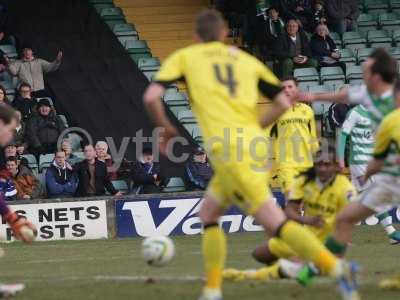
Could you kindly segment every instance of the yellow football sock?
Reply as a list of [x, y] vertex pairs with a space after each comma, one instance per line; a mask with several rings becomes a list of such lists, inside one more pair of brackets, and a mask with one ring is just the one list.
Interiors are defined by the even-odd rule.
[[222, 271], [224, 267], [226, 256], [226, 240], [225, 235], [222, 229], [216, 224], [211, 226], [205, 226], [203, 235], [202, 248], [205, 265], [206, 277], [206, 288], [217, 289], [221, 288], [222, 282]]
[[293, 249], [298, 255], [307, 260], [313, 262], [316, 266], [320, 268], [323, 273], [327, 274], [332, 275], [336, 272], [336, 268], [338, 264], [338, 259], [328, 250], [325, 247], [311, 231], [295, 222], [291, 221], [287, 221], [282, 227], [280, 231], [280, 237], [283, 241], [287, 243], [289, 247]]
[[268, 240], [268, 248], [272, 255], [273, 254], [275, 257], [280, 258], [287, 258], [285, 259], [291, 258], [297, 256], [295, 252], [289, 247], [287, 243], [285, 243], [282, 239], [278, 238], [272, 238]]
[[281, 278], [279, 270], [280, 266], [277, 263], [270, 266], [258, 269], [254, 275], [255, 279], [260, 280], [266, 281], [275, 279], [279, 279]]

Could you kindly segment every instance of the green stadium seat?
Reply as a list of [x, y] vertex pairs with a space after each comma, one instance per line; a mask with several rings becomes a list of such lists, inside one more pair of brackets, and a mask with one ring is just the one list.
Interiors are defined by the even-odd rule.
[[100, 15], [102, 19], [106, 21], [115, 20], [125, 20], [125, 18], [122, 9], [118, 7], [112, 7], [110, 8], [105, 8], [101, 10]]
[[112, 30], [113, 29], [115, 25], [120, 24], [124, 24], [126, 23], [125, 19], [119, 19], [117, 20], [105, 20], [105, 22], [109, 27]]
[[158, 71], [144, 71], [143, 73], [150, 82], [153, 81], [153, 77], [157, 74]]
[[389, 4], [387, 0], [364, 0], [364, 4], [365, 8], [368, 13], [373, 12], [385, 12], [389, 10]]
[[383, 13], [378, 16], [378, 20], [381, 28], [385, 30], [392, 30], [396, 29], [400, 27], [400, 19], [398, 14], [396, 13]]
[[193, 138], [199, 145], [203, 145], [203, 137], [200, 129], [197, 125], [196, 127], [194, 127], [192, 134], [191, 134]]
[[347, 32], [343, 33], [343, 43], [344, 47], [350, 49], [354, 51], [355, 50], [361, 48], [365, 48], [367, 43], [367, 42], [366, 38], [362, 36], [360, 32]]
[[0, 45], [0, 50], [6, 55], [10, 58], [14, 58], [14, 59], [18, 57], [18, 54], [16, 49], [14, 45]]
[[294, 71], [294, 76], [298, 82], [313, 81], [319, 81], [319, 76], [318, 72], [316, 68], [310, 67], [312, 68], [296, 68]]
[[357, 50], [357, 60], [358, 64], [360, 64], [367, 59], [367, 58], [374, 50], [374, 48], [362, 48]]
[[177, 118], [180, 112], [181, 111], [186, 110], [190, 110], [190, 108], [188, 104], [184, 104], [186, 105], [180, 105], [168, 106], [168, 107], [175, 116]]
[[113, 0], [90, 0], [88, 1], [92, 4], [113, 4]]
[[119, 23], [121, 24], [117, 24], [113, 27], [113, 31], [116, 36], [138, 36], [138, 33], [134, 25], [130, 23]]
[[367, 32], [367, 40], [371, 48], [376, 48], [381, 47], [390, 48], [392, 45], [392, 38], [387, 30], [372, 30]]
[[138, 63], [139, 59], [142, 58], [150, 58], [152, 57], [150, 49], [149, 49], [146, 41], [138, 40], [127, 40], [125, 44], [125, 48], [129, 54], [132, 59], [137, 63]]
[[58, 116], [62, 121], [64, 125], [64, 126], [68, 128], [69, 126], [68, 122], [65, 115], [58, 115]]
[[353, 51], [350, 49], [345, 48], [343, 49], [339, 49], [339, 52], [341, 56], [340, 59], [340, 61], [347, 63], [356, 63], [356, 58]]
[[399, 43], [400, 41], [400, 29], [395, 29], [397, 30], [393, 30], [392, 33], [392, 38], [395, 43]]
[[396, 13], [400, 12], [400, 0], [390, 0], [390, 7], [392, 12], [396, 12]]
[[349, 81], [353, 79], [362, 79], [362, 72], [363, 74], [362, 67], [360, 66], [350, 66], [346, 71], [346, 79]]
[[139, 59], [138, 64], [138, 68], [143, 71], [157, 71], [160, 67], [161, 64], [159, 59], [154, 57], [150, 58], [143, 58]]
[[54, 159], [54, 153], [50, 153], [52, 154], [46, 154], [40, 155], [39, 160], [39, 170], [40, 174], [44, 169], [49, 168]]
[[125, 47], [126, 43], [129, 41], [134, 41], [138, 40], [138, 36], [118, 36], [117, 38], [120, 43]]
[[38, 164], [35, 156], [31, 154], [25, 154], [20, 157], [24, 157], [28, 162], [28, 166], [35, 174], [36, 176], [38, 173]]
[[299, 82], [298, 85], [299, 89], [302, 91], [306, 92], [310, 90], [310, 87], [315, 86], [319, 86], [319, 81], [305, 81], [303, 82]]
[[169, 106], [180, 105], [188, 105], [188, 101], [186, 96], [184, 94], [173, 89], [167, 89], [164, 95], [163, 99], [165, 103]]
[[330, 32], [329, 35], [334, 41], [337, 47], [340, 48], [342, 47], [342, 42], [341, 38], [339, 34], [335, 32]]
[[358, 31], [362, 32], [366, 32], [370, 30], [376, 30], [378, 23], [377, 24], [376, 16], [372, 14], [360, 14], [360, 15], [357, 21]]
[[178, 119], [180, 123], [185, 124], [192, 124], [196, 123], [196, 119], [192, 111], [190, 110], [183, 110], [178, 113]]
[[400, 60], [400, 47], [391, 47], [393, 48], [389, 48], [387, 49], [390, 54], [397, 60]]
[[185, 187], [184, 181], [179, 177], [173, 177], [171, 178], [170, 178], [166, 186], [163, 190], [163, 192], [167, 193], [182, 192], [186, 190]]
[[338, 67], [322, 67], [320, 71], [321, 73], [321, 81], [323, 82], [331, 80], [344, 80], [345, 78], [342, 68]]
[[190, 135], [192, 135], [196, 127], [198, 127], [198, 124], [196, 123], [186, 123], [188, 124], [183, 124], [183, 126]]
[[[316, 119], [321, 119], [324, 112], [328, 110], [331, 103], [323, 101], [314, 101], [316, 102], [312, 102], [311, 106], [312, 106]], [[320, 93], [325, 92], [329, 92], [332, 90], [328, 87], [323, 85], [318, 85], [320, 86], [314, 86], [310, 87], [309, 91], [312, 93]]]
[[127, 182], [124, 180], [113, 180], [112, 183], [115, 189], [123, 193], [124, 194], [128, 194], [129, 192], [129, 188]]
[[100, 14], [103, 9], [108, 8], [113, 8], [115, 7], [113, 3], [97, 3], [99, 4], [94, 4], [93, 6], [98, 14]]

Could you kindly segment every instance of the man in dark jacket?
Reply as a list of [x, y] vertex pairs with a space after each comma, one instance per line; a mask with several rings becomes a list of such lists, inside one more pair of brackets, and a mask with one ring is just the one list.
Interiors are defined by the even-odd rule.
[[151, 148], [144, 148], [142, 154], [138, 161], [134, 164], [131, 172], [131, 176], [134, 184], [133, 193], [137, 194], [141, 194], [160, 193], [164, 184], [164, 180], [160, 173], [160, 168], [159, 164], [154, 161], [153, 153]]
[[55, 157], [53, 162], [51, 166], [47, 169], [45, 181], [46, 179], [47, 194], [49, 198], [58, 198], [73, 197], [76, 191], [78, 183], [77, 179], [74, 173], [72, 168], [66, 161], [66, 154], [61, 150], [55, 153]]
[[77, 175], [79, 181], [78, 186], [76, 193], [76, 197], [98, 196], [105, 195], [106, 190], [112, 195], [119, 196], [123, 194], [116, 190], [113, 185], [108, 176], [106, 164], [96, 159], [96, 153], [93, 145], [85, 145], [84, 150], [85, 160], [78, 163], [73, 168]]
[[197, 148], [195, 152], [192, 159], [187, 162], [185, 170], [186, 182], [188, 190], [205, 190], [213, 174], [213, 170], [207, 160], [207, 156], [203, 149]]
[[57, 141], [59, 136], [65, 128], [65, 126], [60, 118], [56, 114], [52, 108], [50, 103], [48, 99], [42, 99], [38, 104], [38, 112], [31, 117], [27, 124], [27, 136], [28, 142], [30, 146], [30, 152], [38, 157], [40, 154], [55, 153], [57, 146]]
[[357, 31], [357, 20], [360, 13], [358, 5], [359, 1], [357, 0], [330, 0], [326, 2], [326, 11], [328, 18], [328, 23], [332, 31], [342, 34], [347, 31]]
[[288, 21], [286, 28], [286, 33], [282, 35], [279, 41], [278, 50], [276, 54], [280, 57], [282, 66], [282, 77], [285, 78], [292, 76], [293, 69], [298, 68], [313, 67], [317, 67], [318, 65], [317, 61], [311, 57], [311, 53], [309, 45], [309, 41], [306, 35], [303, 31], [299, 31], [299, 25], [297, 21], [293, 19]]
[[284, 32], [285, 28], [285, 24], [281, 18], [279, 17], [279, 13], [278, 9], [274, 7], [270, 7], [265, 13], [257, 17], [256, 36], [257, 42], [259, 46], [264, 59], [265, 60], [273, 59], [274, 54], [276, 49], [276, 44], [280, 37]]
[[30, 85], [26, 83], [22, 83], [19, 88], [19, 93], [16, 97], [12, 103], [12, 106], [21, 112], [22, 118], [24, 121], [28, 120], [33, 113], [35, 111], [37, 103], [36, 99], [32, 96], [31, 91], [32, 93]]

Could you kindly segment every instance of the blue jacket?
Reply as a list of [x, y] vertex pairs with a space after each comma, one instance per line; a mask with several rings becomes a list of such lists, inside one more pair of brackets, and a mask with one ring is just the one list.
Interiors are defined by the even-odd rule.
[[197, 162], [190, 160], [186, 165], [185, 171], [187, 187], [190, 190], [205, 190], [213, 174], [213, 170], [208, 162], [203, 163]]
[[47, 171], [45, 179], [46, 179], [47, 194], [49, 198], [66, 197], [73, 197], [76, 191], [78, 185], [78, 181], [73, 171], [68, 168], [62, 168], [58, 167], [54, 162]]

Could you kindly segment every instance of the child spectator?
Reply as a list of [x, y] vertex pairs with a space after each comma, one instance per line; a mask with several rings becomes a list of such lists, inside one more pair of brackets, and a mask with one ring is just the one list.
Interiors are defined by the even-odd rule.
[[6, 167], [7, 171], [11, 174], [12, 182], [16, 189], [16, 196], [17, 200], [21, 200], [34, 199], [40, 197], [40, 184], [39, 182], [32, 173], [29, 168], [25, 167], [25, 166], [18, 163], [18, 159], [15, 157], [7, 157]]
[[19, 88], [18, 93], [12, 104], [14, 108], [21, 112], [23, 121], [24, 120], [28, 120], [32, 114], [36, 111], [37, 101], [32, 95], [31, 87], [30, 85], [26, 83], [22, 83]]

